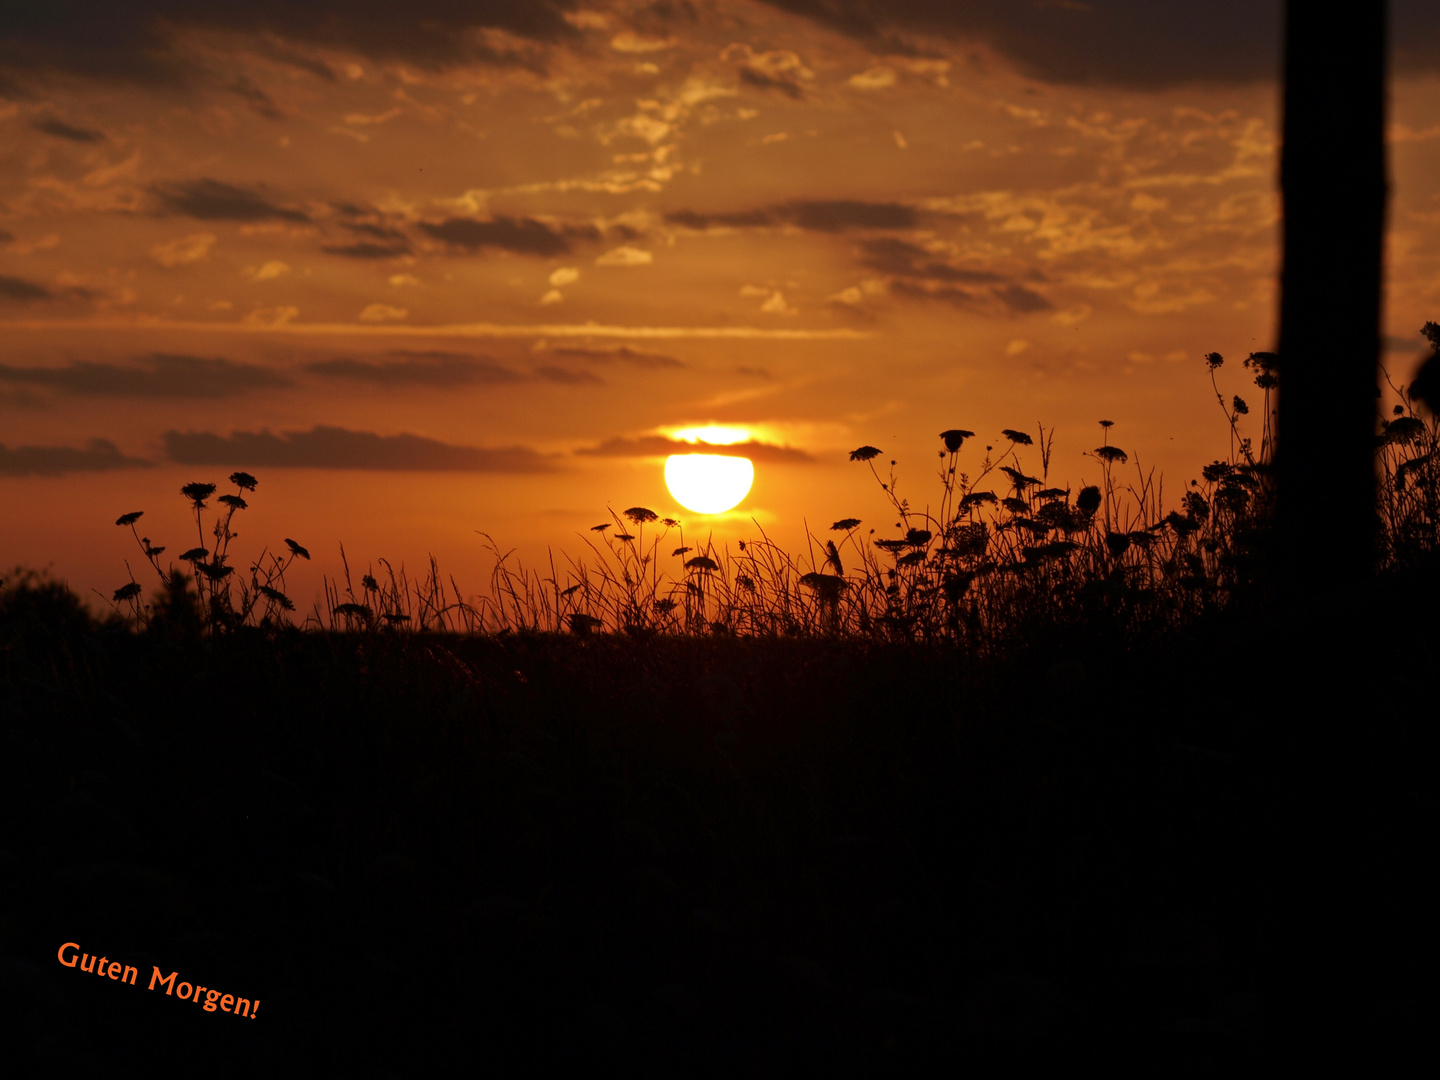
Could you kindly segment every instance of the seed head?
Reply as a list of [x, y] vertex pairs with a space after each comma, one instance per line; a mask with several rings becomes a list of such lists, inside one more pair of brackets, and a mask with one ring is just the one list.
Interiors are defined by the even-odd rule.
[[973, 437], [974, 433], [970, 431], [961, 429], [951, 429], [940, 433], [940, 437], [944, 442], [946, 450], [952, 453], [958, 452], [966, 438]]
[[181, 494], [191, 500], [197, 511], [205, 508], [204, 500], [210, 497], [216, 491], [216, 485], [212, 483], [194, 482], [182, 486]]

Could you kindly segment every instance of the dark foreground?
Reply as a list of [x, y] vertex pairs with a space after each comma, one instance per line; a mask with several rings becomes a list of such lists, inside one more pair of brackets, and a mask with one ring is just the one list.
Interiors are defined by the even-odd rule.
[[[1186, 1075], [1252, 1059], [1285, 1065], [1310, 1048], [1380, 1068], [1434, 1053], [1435, 917], [1426, 883], [1434, 850], [1437, 657], [1433, 586], [1407, 583], [1302, 620], [1299, 631], [1259, 618], [1216, 619], [1169, 643], [1073, 633], [1031, 643], [1007, 662], [976, 665], [923, 649], [787, 640], [245, 635], [218, 642], [96, 631], [40, 601], [7, 614], [0, 691], [0, 1028], [17, 1075], [158, 1075], [167, 1070], [412, 1076], [454, 1062], [491, 1075], [533, 1075], [562, 1067], [650, 1076], [799, 1075], [829, 1067], [878, 1073], [925, 1062], [956, 1068], [1089, 1059]], [[155, 969], [262, 1004], [248, 1019], [146, 989]], [[135, 987], [59, 963], [64, 942], [138, 970]]]

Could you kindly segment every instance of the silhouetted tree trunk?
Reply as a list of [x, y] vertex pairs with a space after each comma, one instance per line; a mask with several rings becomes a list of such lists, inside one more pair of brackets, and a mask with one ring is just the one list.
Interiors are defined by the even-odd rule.
[[1374, 545], [1374, 445], [1386, 187], [1384, 140], [1387, 4], [1374, 0], [1334, 8], [1308, 0], [1289, 0], [1286, 6], [1283, 139], [1281, 166], [1283, 209], [1277, 505], [1281, 584], [1293, 599], [1370, 573]]
[[1356, 708], [1371, 699], [1381, 661], [1360, 605], [1336, 602], [1336, 587], [1363, 580], [1373, 569], [1376, 531], [1374, 461], [1386, 184], [1384, 151], [1386, 3], [1374, 0], [1333, 7], [1310, 0], [1288, 0], [1286, 7], [1283, 142], [1281, 156], [1284, 249], [1281, 282], [1276, 582], [1290, 619], [1277, 641], [1272, 703], [1276, 790], [1276, 870], [1280, 875], [1276, 1017], [1282, 1059], [1289, 1067], [1319, 1052], [1339, 1072], [1359, 1075], [1375, 1041], [1364, 1036], [1378, 1014], [1396, 965], [1377, 958], [1374, 927], [1385, 918], [1371, 895], [1375, 860], [1362, 839], [1376, 817], [1372, 776], [1383, 774], [1384, 722]]

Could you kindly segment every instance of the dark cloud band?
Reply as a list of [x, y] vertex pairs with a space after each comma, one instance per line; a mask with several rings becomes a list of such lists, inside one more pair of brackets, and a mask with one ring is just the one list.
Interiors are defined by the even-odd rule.
[[269, 368], [222, 359], [158, 353], [142, 359], [132, 366], [80, 361], [53, 368], [0, 365], [0, 383], [42, 388], [76, 396], [163, 399], [212, 399], [232, 397], [249, 391], [291, 386], [291, 379]]
[[[1108, 0], [997, 3], [992, 0], [884, 0], [764, 0], [771, 5], [819, 22], [867, 44], [875, 52], [904, 54], [916, 49], [902, 38], [907, 33], [985, 42], [1038, 79], [1055, 82], [1110, 84], [1154, 88], [1196, 81], [1232, 83], [1278, 79], [1281, 65], [1281, 3], [1277, 0]], [[1431, 0], [1391, 0], [1391, 60], [1397, 72], [1440, 68], [1440, 7]]]
[[52, 295], [48, 289], [42, 286], [24, 279], [0, 275], [0, 299], [5, 299], [19, 301], [28, 301], [49, 299]]
[[71, 472], [91, 472], [150, 467], [150, 462], [125, 456], [114, 443], [103, 439], [91, 439], [84, 448], [22, 446], [10, 449], [0, 443], [0, 476], [53, 476]]
[[[296, 52], [297, 45], [337, 48], [379, 59], [400, 59], [432, 70], [472, 62], [540, 68], [535, 46], [579, 38], [561, 13], [576, 6], [573, 0], [485, 0], [476, 4], [444, 0], [413, 0], [401, 5], [379, 0], [317, 0], [249, 0], [245, 3], [214, 3], [207, 0], [137, 0], [119, 5], [107, 0], [48, 0], [8, 5], [0, 26], [0, 66], [21, 72], [59, 71], [83, 77], [169, 87], [199, 75], [175, 54], [174, 31], [190, 28], [241, 33], [256, 38], [257, 47], [325, 79], [329, 67]], [[503, 30], [516, 40], [511, 46], [496, 45], [483, 34], [486, 29]]]
[[235, 432], [228, 436], [209, 433], [166, 432], [162, 437], [169, 459], [179, 464], [224, 466], [300, 467], [349, 470], [502, 473], [542, 473], [556, 470], [554, 460], [527, 447], [484, 448], [454, 445], [412, 434], [387, 435], [318, 425], [308, 431], [287, 431], [277, 435], [270, 432]]
[[753, 441], [723, 445], [693, 443], [660, 435], [634, 437], [614, 437], [594, 447], [577, 449], [576, 453], [589, 456], [606, 457], [651, 457], [690, 453], [707, 453], [744, 457], [756, 462], [787, 464], [813, 463], [813, 457], [801, 449]]
[[471, 357], [453, 354], [421, 354], [404, 355], [396, 360], [367, 361], [345, 358], [314, 362], [304, 366], [306, 371], [324, 377], [358, 383], [391, 387], [408, 386], [444, 388], [511, 383], [521, 381], [520, 374], [486, 357]]
[[853, 229], [896, 229], [917, 227], [919, 215], [912, 207], [892, 202], [877, 203], [851, 200], [796, 201], [773, 207], [743, 211], [707, 214], [691, 210], [676, 211], [666, 215], [666, 221], [691, 229], [765, 227], [786, 222], [811, 231], [838, 232]]
[[309, 220], [308, 215], [299, 210], [278, 205], [257, 191], [208, 178], [158, 185], [151, 189], [166, 210], [203, 220], [220, 220], [246, 222], [273, 220], [304, 222]]
[[599, 240], [598, 230], [587, 226], [568, 227], [556, 230], [542, 222], [529, 218], [496, 217], [491, 219], [450, 218], [437, 223], [421, 222], [418, 226], [426, 235], [452, 248], [468, 252], [477, 252], [485, 248], [496, 248], [514, 253], [541, 256], [554, 256], [570, 253], [572, 239]]

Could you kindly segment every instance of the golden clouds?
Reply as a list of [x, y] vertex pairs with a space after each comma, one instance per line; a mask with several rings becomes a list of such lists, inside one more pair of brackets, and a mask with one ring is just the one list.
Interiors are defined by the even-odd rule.
[[626, 245], [612, 249], [595, 259], [595, 265], [602, 266], [634, 267], [650, 264], [653, 260], [653, 255], [649, 251]]
[[377, 302], [366, 305], [360, 312], [358, 316], [361, 322], [378, 323], [403, 320], [408, 317], [409, 313], [407, 309], [387, 304]]
[[210, 250], [217, 241], [216, 235], [212, 233], [194, 233], [184, 237], [160, 243], [151, 248], [151, 255], [161, 266], [170, 267], [193, 264], [207, 258]]

